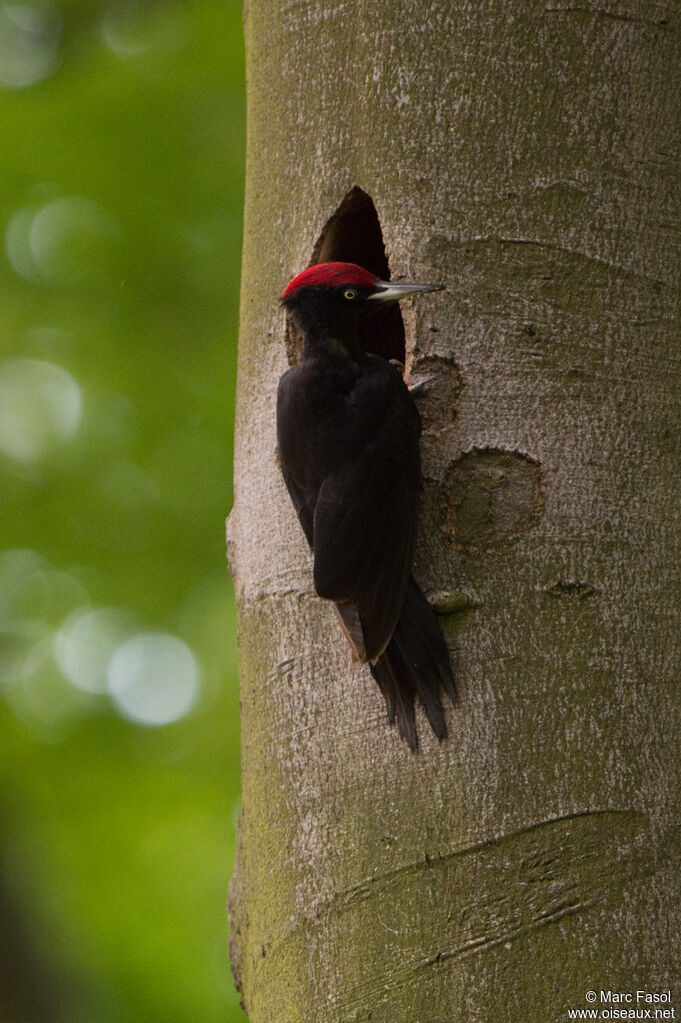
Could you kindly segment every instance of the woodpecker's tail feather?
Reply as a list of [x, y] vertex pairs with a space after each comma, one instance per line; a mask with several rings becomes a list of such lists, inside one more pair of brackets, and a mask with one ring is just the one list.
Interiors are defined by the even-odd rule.
[[417, 697], [421, 703], [435, 735], [442, 741], [447, 733], [440, 693], [442, 686], [454, 704], [457, 697], [447, 646], [433, 610], [415, 580], [411, 578], [408, 584], [403, 609], [393, 636], [385, 650], [370, 669], [384, 696], [390, 722], [397, 722], [399, 732], [414, 752], [419, 747], [415, 720], [414, 705]]

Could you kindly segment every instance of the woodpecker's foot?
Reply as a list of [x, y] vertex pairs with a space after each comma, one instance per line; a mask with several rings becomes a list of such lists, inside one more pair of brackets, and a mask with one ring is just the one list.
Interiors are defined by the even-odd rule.
[[416, 395], [420, 394], [425, 387], [436, 379], [435, 375], [421, 380], [418, 380], [414, 383], [409, 385], [409, 390], [412, 395]]
[[[414, 383], [407, 386], [412, 395], [418, 395], [429, 384], [436, 379], [434, 375], [420, 380], [416, 379]], [[396, 359], [390, 359], [389, 361], [400, 373], [403, 377], [405, 367], [403, 363]]]

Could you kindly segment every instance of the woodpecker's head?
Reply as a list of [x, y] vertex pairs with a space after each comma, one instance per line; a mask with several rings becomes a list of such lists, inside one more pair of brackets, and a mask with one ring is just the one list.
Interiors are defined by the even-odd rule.
[[296, 276], [286, 287], [281, 297], [281, 302], [302, 334], [313, 332], [332, 333], [341, 337], [354, 328], [358, 320], [376, 309], [414, 293], [442, 290], [443, 285], [386, 282], [356, 264], [344, 262], [328, 262], [311, 266]]

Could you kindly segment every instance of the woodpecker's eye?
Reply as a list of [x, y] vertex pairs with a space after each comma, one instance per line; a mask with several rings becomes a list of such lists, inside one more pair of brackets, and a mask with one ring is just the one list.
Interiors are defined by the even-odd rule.
[[350, 288], [346, 288], [343, 293], [344, 298], [348, 300], [353, 300], [357, 298], [359, 293], [356, 289]]

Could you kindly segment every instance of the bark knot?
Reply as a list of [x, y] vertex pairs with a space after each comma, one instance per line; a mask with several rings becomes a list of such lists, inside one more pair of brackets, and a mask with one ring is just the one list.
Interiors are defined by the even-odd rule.
[[526, 453], [492, 448], [470, 450], [449, 465], [441, 491], [446, 495], [440, 526], [442, 531], [452, 539], [457, 548], [493, 552], [532, 529], [539, 521], [543, 512], [545, 483], [541, 464]]

